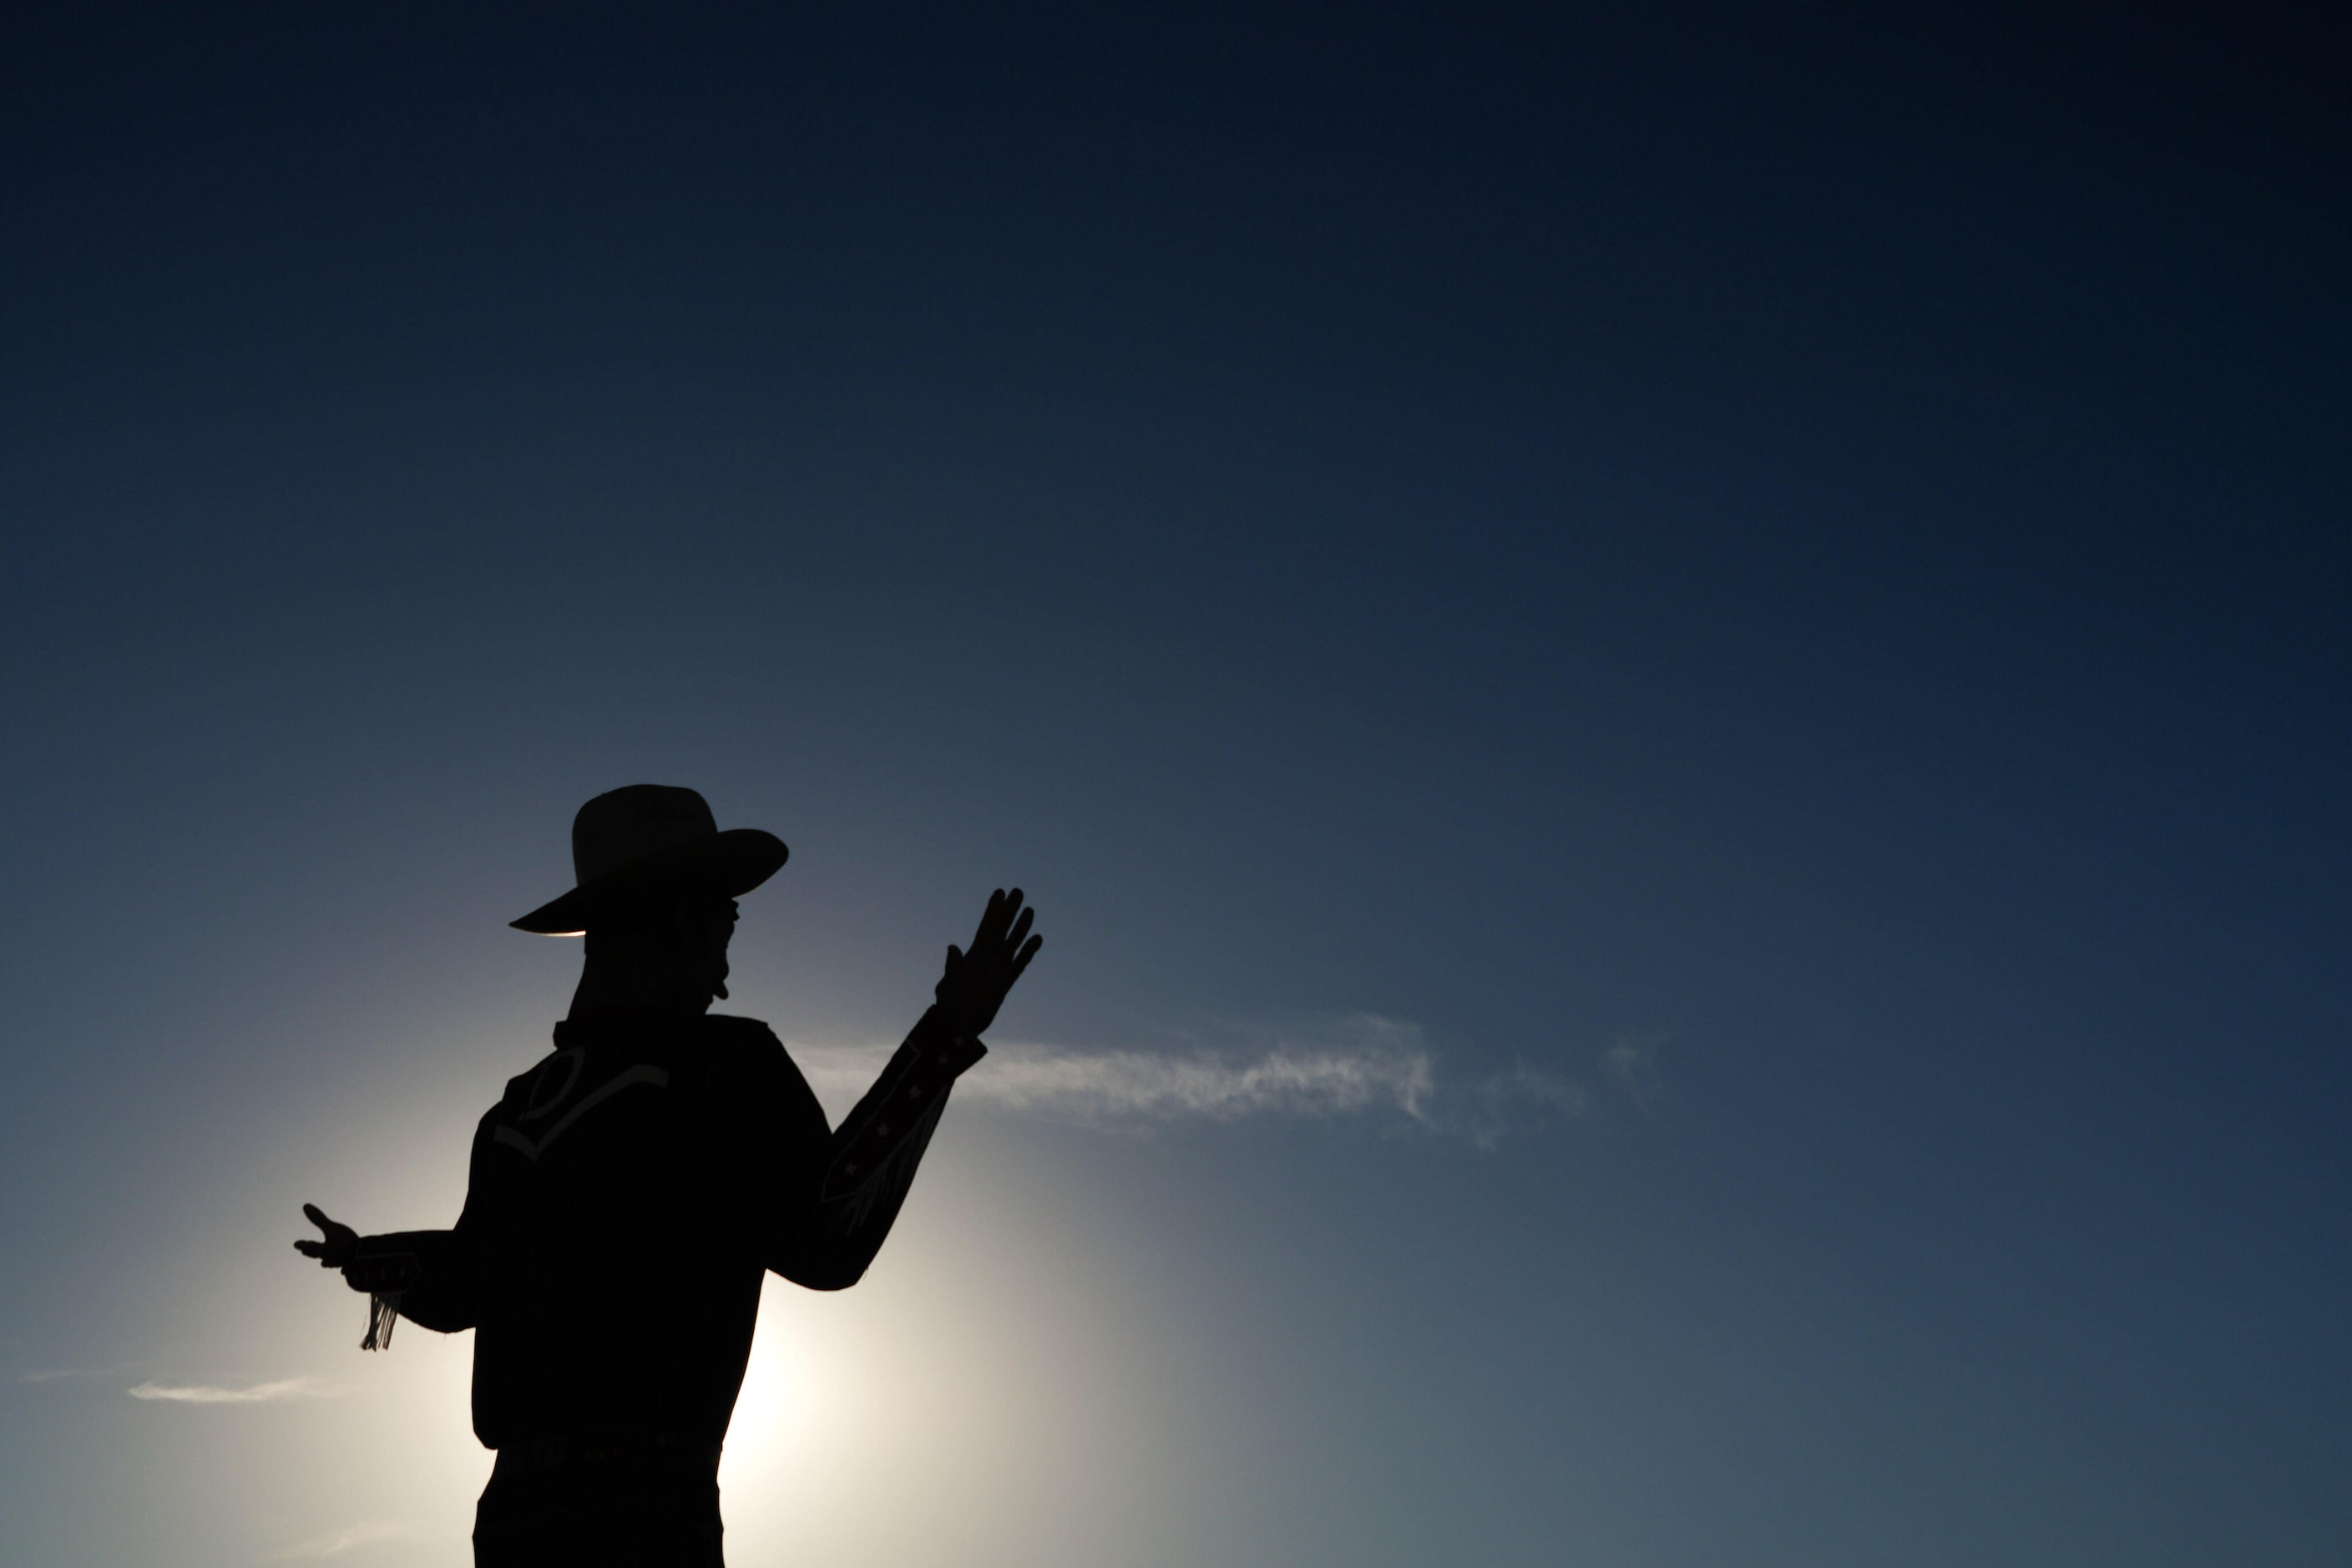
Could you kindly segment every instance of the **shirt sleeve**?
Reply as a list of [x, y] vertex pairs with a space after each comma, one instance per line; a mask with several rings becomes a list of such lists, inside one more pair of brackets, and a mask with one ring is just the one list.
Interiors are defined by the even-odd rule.
[[796, 1283], [816, 1289], [840, 1289], [856, 1283], [874, 1259], [898, 1216], [955, 1079], [985, 1055], [986, 1047], [975, 1037], [956, 1032], [935, 1007], [926, 1012], [868, 1091], [827, 1140], [818, 1159], [799, 1167], [803, 1188], [782, 1207], [767, 1258], [770, 1268]]
[[383, 1299], [399, 1316], [444, 1334], [476, 1327], [479, 1320], [475, 1194], [480, 1184], [482, 1140], [478, 1131], [470, 1163], [468, 1197], [455, 1228], [379, 1234], [360, 1238], [343, 1272], [350, 1288]]

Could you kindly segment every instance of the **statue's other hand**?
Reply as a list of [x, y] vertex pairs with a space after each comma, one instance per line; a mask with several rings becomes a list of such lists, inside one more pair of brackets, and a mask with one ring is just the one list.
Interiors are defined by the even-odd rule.
[[935, 992], [940, 1006], [960, 1033], [975, 1037], [989, 1027], [1007, 994], [1042, 945], [1042, 937], [1030, 934], [1034, 910], [1024, 907], [1024, 891], [1016, 888], [994, 891], [968, 951], [952, 945], [948, 948], [945, 973]]
[[351, 1261], [359, 1237], [356, 1231], [331, 1219], [315, 1205], [307, 1203], [302, 1206], [305, 1216], [324, 1233], [323, 1239], [299, 1239], [294, 1242], [295, 1248], [307, 1257], [316, 1258], [325, 1268], [341, 1269]]

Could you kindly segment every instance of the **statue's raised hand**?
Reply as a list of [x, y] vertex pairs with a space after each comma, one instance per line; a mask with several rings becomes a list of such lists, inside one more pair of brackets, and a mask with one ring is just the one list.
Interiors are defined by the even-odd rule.
[[945, 973], [934, 992], [940, 1007], [960, 1034], [977, 1037], [990, 1026], [1007, 994], [1042, 945], [1042, 936], [1030, 935], [1034, 910], [1024, 908], [1022, 889], [995, 890], [968, 951], [951, 944], [948, 949]]
[[306, 1256], [318, 1259], [323, 1268], [340, 1269], [351, 1261], [359, 1237], [353, 1229], [332, 1220], [315, 1205], [307, 1203], [302, 1206], [305, 1216], [324, 1233], [323, 1240], [299, 1239], [294, 1242], [295, 1248]]

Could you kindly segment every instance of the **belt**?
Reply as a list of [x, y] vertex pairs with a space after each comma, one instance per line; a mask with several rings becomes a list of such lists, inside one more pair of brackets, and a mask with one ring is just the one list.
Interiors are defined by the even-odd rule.
[[495, 1471], [542, 1475], [583, 1467], [611, 1464], [638, 1465], [648, 1461], [715, 1475], [719, 1467], [722, 1446], [677, 1433], [640, 1426], [614, 1426], [575, 1428], [528, 1436], [499, 1449]]

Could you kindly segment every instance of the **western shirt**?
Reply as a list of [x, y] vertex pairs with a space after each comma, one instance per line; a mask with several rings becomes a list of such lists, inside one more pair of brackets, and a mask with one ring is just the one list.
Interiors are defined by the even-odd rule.
[[472, 1144], [467, 1196], [455, 1228], [364, 1237], [344, 1273], [354, 1288], [376, 1292], [427, 1330], [477, 1331], [472, 1400], [476, 1435], [490, 1448], [593, 1428], [638, 1427], [718, 1447], [744, 1376], [765, 1271], [816, 1289], [841, 1289], [859, 1279], [892, 1226], [955, 1079], [986, 1052], [930, 1009], [838, 1130], [832, 1127], [797, 1066], [764, 1023], [724, 1016], [656, 1021], [570, 1020], [555, 1026], [555, 1050], [514, 1079], [478, 1123]]

